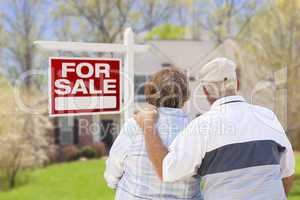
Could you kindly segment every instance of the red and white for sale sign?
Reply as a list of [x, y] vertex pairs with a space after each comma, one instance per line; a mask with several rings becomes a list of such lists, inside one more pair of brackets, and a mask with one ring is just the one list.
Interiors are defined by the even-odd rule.
[[105, 113], [120, 113], [120, 108], [121, 95], [120, 88], [120, 75], [121, 61], [117, 59], [79, 58], [66, 58], [62, 57], [54, 58], [55, 57], [49, 59], [50, 69], [49, 87], [50, 91], [49, 100], [49, 111], [51, 116], [61, 116], [86, 114]]

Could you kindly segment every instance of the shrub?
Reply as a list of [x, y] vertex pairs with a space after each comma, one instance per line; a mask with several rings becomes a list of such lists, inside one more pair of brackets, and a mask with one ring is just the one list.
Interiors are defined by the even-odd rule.
[[77, 160], [80, 156], [80, 152], [78, 148], [79, 147], [77, 147], [74, 145], [69, 145], [65, 147], [63, 147], [62, 153], [63, 151], [63, 156], [65, 160], [70, 161]]
[[[0, 142], [0, 184], [1, 182], [0, 189], [10, 189], [15, 187], [17, 180], [17, 178], [21, 171], [28, 169], [45, 166], [49, 162], [49, 158], [47, 152], [53, 151], [54, 147], [50, 141], [52, 141], [47, 134], [47, 126], [51, 127], [47, 118], [41, 115], [37, 115], [23, 114], [23, 121], [19, 120], [25, 124], [11, 124], [13, 129], [16, 126], [23, 126], [23, 131], [17, 132], [12, 131], [5, 134], [1, 135]], [[15, 128], [18, 129], [19, 127]]]
[[100, 143], [96, 143], [91, 146], [95, 151], [96, 153], [96, 157], [99, 158], [100, 158], [106, 155], [106, 148], [104, 143], [102, 142], [98, 142]]
[[19, 180], [18, 180], [20, 172], [29, 169], [45, 166], [49, 161], [48, 153], [53, 152], [55, 147], [52, 134], [53, 127], [51, 121], [46, 113], [47, 111], [47, 104], [44, 100], [43, 94], [38, 92], [39, 90], [33, 86], [29, 88], [25, 87], [14, 87], [0, 75], [0, 87], [1, 91], [0, 98], [0, 117], [1, 115], [0, 125], [0, 189], [10, 189], [14, 187]]
[[94, 158], [96, 157], [96, 153], [95, 149], [94, 149], [90, 146], [85, 146], [87, 147], [83, 147], [80, 151], [80, 156], [83, 157], [90, 159], [90, 158]]
[[61, 151], [59, 151], [60, 148], [59, 147], [55, 147], [53, 152], [47, 152], [47, 155], [49, 159], [49, 162], [46, 164], [48, 165], [57, 163], [61, 161], [62, 161], [64, 154], [63, 156]]

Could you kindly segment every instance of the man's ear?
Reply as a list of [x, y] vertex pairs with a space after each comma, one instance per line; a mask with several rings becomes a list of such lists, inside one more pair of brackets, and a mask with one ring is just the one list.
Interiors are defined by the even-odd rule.
[[209, 94], [205, 86], [202, 86], [203, 91], [206, 96], [209, 96]]
[[240, 80], [238, 78], [236, 82], [237, 86], [237, 91], [241, 90], [240, 89]]
[[206, 87], [204, 86], [202, 86], [204, 94], [205, 94], [208, 101], [211, 105], [216, 101], [216, 98], [212, 97], [209, 93]]

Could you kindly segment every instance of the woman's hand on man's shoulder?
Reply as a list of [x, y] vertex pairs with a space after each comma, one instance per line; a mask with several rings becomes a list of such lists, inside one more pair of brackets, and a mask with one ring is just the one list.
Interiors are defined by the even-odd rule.
[[148, 128], [153, 128], [157, 120], [158, 116], [158, 111], [156, 107], [149, 104], [146, 104], [146, 105], [139, 109], [137, 113], [134, 116], [135, 121], [136, 121], [140, 128], [141, 128], [144, 130]]

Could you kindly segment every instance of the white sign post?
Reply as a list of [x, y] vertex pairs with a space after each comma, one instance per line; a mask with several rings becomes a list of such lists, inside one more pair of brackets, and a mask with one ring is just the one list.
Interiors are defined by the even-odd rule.
[[124, 65], [121, 80], [123, 98], [124, 100], [121, 105], [121, 110], [123, 110], [124, 120], [128, 119], [133, 115], [134, 107], [134, 57], [135, 53], [139, 53], [148, 51], [149, 45], [139, 45], [135, 44], [134, 39], [134, 34], [131, 28], [127, 28], [124, 33], [124, 44], [95, 43], [74, 42], [52, 41], [35, 41], [34, 44], [43, 49], [51, 51], [62, 51], [85, 52], [108, 52], [123, 53], [125, 57], [124, 58]]

